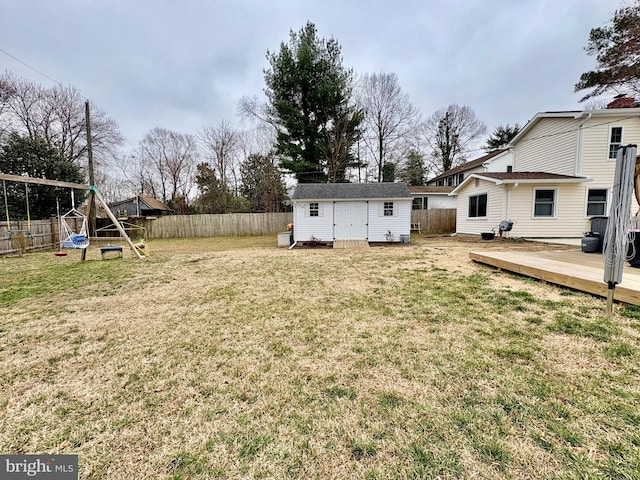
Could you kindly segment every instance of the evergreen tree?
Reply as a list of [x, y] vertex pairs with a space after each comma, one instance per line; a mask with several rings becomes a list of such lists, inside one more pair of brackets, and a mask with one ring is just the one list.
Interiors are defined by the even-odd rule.
[[[24, 175], [36, 178], [43, 178], [74, 183], [85, 183], [84, 177], [76, 163], [72, 160], [64, 156], [63, 152], [38, 137], [22, 136], [16, 133], [11, 133], [7, 139], [6, 143], [0, 146], [0, 172], [12, 175]], [[57, 215], [56, 200], [60, 202], [61, 214], [71, 208], [71, 195], [68, 189], [57, 187], [16, 182], [5, 182], [7, 193], [7, 202], [10, 218], [23, 220], [27, 219], [28, 213], [31, 219], [45, 219]], [[82, 203], [84, 193], [74, 191], [76, 207]], [[27, 195], [29, 206], [29, 213], [27, 209]], [[4, 197], [4, 190], [0, 194]]]
[[233, 197], [226, 185], [217, 178], [215, 170], [205, 163], [199, 163], [197, 167], [196, 183], [201, 194], [196, 201], [196, 208], [199, 213], [216, 214], [227, 213], [233, 210]]
[[593, 28], [590, 32], [588, 43], [585, 49], [588, 54], [596, 57], [596, 69], [581, 74], [579, 82], [575, 84], [575, 91], [593, 89], [580, 100], [583, 101], [595, 97], [609, 90], [613, 90], [619, 93], [627, 93], [636, 94], [640, 93], [640, 64], [638, 60], [640, 56], [640, 1], [636, 0], [631, 5], [616, 10], [609, 24], [603, 27]]
[[490, 136], [486, 143], [485, 150], [489, 152], [497, 150], [503, 148], [510, 143], [511, 140], [519, 133], [520, 129], [519, 125], [515, 124], [513, 128], [508, 124], [505, 126], [500, 126], [496, 127]]
[[382, 171], [382, 181], [385, 182], [394, 182], [395, 180], [396, 168], [396, 164], [392, 162], [388, 162], [384, 164]]
[[272, 157], [263, 155], [251, 154], [241, 166], [242, 185], [241, 189], [242, 193], [249, 203], [251, 212], [277, 212], [284, 211], [284, 203], [287, 197], [285, 188], [280, 171], [275, 164]]
[[342, 66], [341, 48], [336, 40], [318, 39], [314, 23], [309, 22], [298, 32], [291, 32], [289, 42], [282, 43], [277, 53], [268, 52], [269, 68], [264, 72], [268, 102], [267, 113], [270, 121], [277, 129], [276, 153], [280, 156], [280, 167], [292, 172], [300, 183], [327, 182], [329, 173], [337, 181], [345, 176], [337, 171], [350, 162], [349, 156], [345, 154], [357, 140], [357, 135], [353, 135], [362, 118], [351, 102], [352, 92], [352, 72]]
[[398, 175], [399, 179], [405, 182], [409, 185], [416, 186], [424, 185], [428, 173], [425, 167], [424, 157], [421, 153], [414, 149], [411, 149], [407, 154], [404, 167], [400, 171]]

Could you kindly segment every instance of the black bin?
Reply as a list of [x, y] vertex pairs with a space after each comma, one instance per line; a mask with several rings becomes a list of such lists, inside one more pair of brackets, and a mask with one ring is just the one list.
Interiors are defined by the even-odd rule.
[[589, 253], [596, 253], [601, 251], [601, 246], [599, 238], [596, 236], [587, 236], [582, 238], [581, 243], [581, 248], [582, 252]]
[[608, 221], [608, 216], [595, 216], [591, 218], [591, 235], [597, 237], [599, 240], [599, 244], [597, 252], [602, 252]]
[[627, 257], [626, 257], [631, 267], [640, 268], [640, 232], [635, 232], [632, 234], [630, 234], [628, 240]]

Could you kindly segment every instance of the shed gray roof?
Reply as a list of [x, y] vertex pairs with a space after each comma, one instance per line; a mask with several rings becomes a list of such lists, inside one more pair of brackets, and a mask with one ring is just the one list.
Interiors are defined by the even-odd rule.
[[384, 182], [380, 183], [370, 183], [366, 184], [350, 183], [316, 183], [298, 184], [292, 196], [292, 200], [316, 200], [349, 199], [372, 199], [395, 198], [411, 198], [412, 196], [405, 183], [399, 183]]

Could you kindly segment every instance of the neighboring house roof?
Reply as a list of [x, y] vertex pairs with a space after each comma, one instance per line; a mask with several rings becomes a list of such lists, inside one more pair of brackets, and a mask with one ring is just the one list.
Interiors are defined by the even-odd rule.
[[142, 195], [139, 195], [139, 198], [145, 203], [152, 209], [157, 210], [161, 210], [170, 211], [172, 210], [168, 207], [162, 202], [161, 201], [154, 198]]
[[640, 108], [612, 108], [596, 110], [566, 111], [561, 111], [539, 112], [526, 124], [512, 140], [507, 147], [511, 147], [517, 143], [541, 120], [547, 118], [567, 118], [575, 120], [582, 118], [586, 120], [592, 117], [618, 116], [622, 114], [632, 117], [640, 117]]
[[292, 200], [318, 200], [341, 199], [366, 199], [401, 198], [411, 198], [412, 196], [405, 183], [399, 183], [383, 182], [381, 183], [358, 184], [356, 183], [318, 183], [298, 184], [292, 196]]
[[450, 169], [435, 177], [429, 180], [429, 183], [432, 183], [444, 178], [476, 168], [482, 166], [486, 162], [496, 156], [506, 151], [506, 149], [498, 149], [487, 154], [483, 156], [460, 165]]
[[409, 186], [408, 188], [412, 195], [421, 194], [437, 194], [446, 195], [450, 193], [454, 188], [453, 186], [433, 186]]
[[138, 195], [137, 197], [134, 197], [124, 200], [116, 202], [109, 203], [108, 206], [112, 208], [133, 202], [135, 202], [137, 198], [141, 201], [150, 209], [155, 210], [170, 211], [172, 210], [162, 202], [154, 198], [142, 195]]
[[496, 185], [503, 184], [526, 183], [581, 183], [591, 181], [590, 177], [578, 176], [572, 176], [542, 172], [484, 172], [472, 174], [452, 191], [450, 195], [454, 195], [473, 179], [481, 179], [494, 182]]

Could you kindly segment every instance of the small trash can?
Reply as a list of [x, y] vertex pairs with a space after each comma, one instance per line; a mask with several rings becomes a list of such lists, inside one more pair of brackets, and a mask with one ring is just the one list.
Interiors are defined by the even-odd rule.
[[401, 234], [400, 237], [400, 242], [403, 243], [410, 243], [410, 235], [406, 234]]
[[278, 233], [278, 247], [287, 247], [290, 245], [291, 233], [288, 231], [284, 232], [282, 232]]

